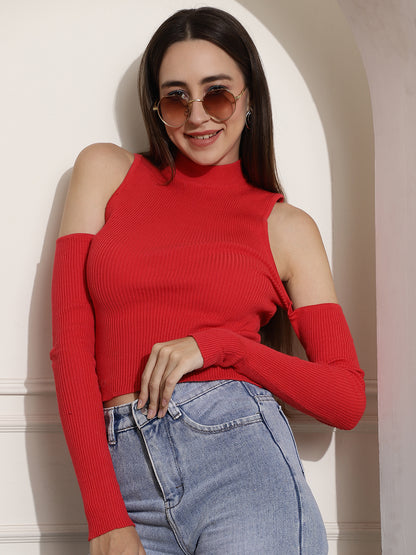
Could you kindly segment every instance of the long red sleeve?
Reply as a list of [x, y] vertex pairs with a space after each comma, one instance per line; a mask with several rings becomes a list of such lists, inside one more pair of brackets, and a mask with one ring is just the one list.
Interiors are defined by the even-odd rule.
[[[217, 166], [199, 166], [184, 157], [178, 158], [174, 180], [166, 186], [166, 177], [141, 155], [137, 155], [123, 182], [107, 203], [104, 226], [96, 235], [74, 234], [58, 239], [53, 278], [53, 347], [51, 355], [62, 422], [83, 497], [91, 538], [116, 528], [132, 525], [121, 496], [107, 445], [102, 403], [117, 396], [139, 391], [142, 373], [154, 344], [195, 334], [205, 361], [204, 369], [185, 375], [182, 381], [201, 381], [227, 379], [250, 381], [268, 388], [283, 400], [324, 422], [343, 428], [353, 427], [361, 415], [365, 404], [363, 378], [342, 311], [336, 304], [291, 310], [291, 302], [278, 274], [269, 243], [267, 219], [275, 203], [283, 200], [282, 195], [256, 188], [245, 181], [239, 162]], [[310, 362], [285, 355], [258, 343], [258, 330], [274, 313], [277, 304], [288, 312], [293, 325], [306, 349]]]
[[80, 486], [89, 527], [89, 539], [114, 529], [133, 525], [127, 513], [114, 471], [107, 443], [103, 414], [102, 400], [95, 370], [95, 348], [94, 315], [87, 290], [85, 276], [85, 264], [92, 236], [88, 234], [74, 234], [57, 239], [53, 275], [52, 292], [53, 344], [51, 356], [61, 419], [66, 439]]
[[284, 354], [228, 329], [218, 328], [207, 329], [191, 334], [197, 342], [204, 360], [204, 368], [214, 365], [233, 366], [236, 370], [269, 390], [283, 401], [329, 425], [344, 429], [351, 429], [358, 423], [365, 409], [365, 393], [364, 374], [359, 365], [351, 335], [341, 307], [337, 304], [328, 303], [303, 307], [293, 311], [289, 314], [292, 325], [306, 351], [309, 361]]

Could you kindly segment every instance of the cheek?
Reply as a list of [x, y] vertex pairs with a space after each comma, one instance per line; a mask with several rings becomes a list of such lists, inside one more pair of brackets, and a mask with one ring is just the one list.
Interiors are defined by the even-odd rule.
[[242, 104], [239, 111], [234, 114], [233, 119], [233, 127], [241, 133], [242, 133], [243, 130], [245, 126], [246, 120], [246, 114], [249, 108]]
[[175, 132], [178, 131], [169, 127], [165, 126], [165, 129], [167, 134], [169, 138], [175, 145], [177, 144], [176, 137], [177, 133]]
[[250, 106], [248, 97], [246, 97], [242, 103], [240, 105], [236, 111], [235, 115], [237, 115], [237, 111], [238, 113], [238, 119], [244, 123], [245, 126], [246, 116], [246, 115], [250, 108], [249, 106]]

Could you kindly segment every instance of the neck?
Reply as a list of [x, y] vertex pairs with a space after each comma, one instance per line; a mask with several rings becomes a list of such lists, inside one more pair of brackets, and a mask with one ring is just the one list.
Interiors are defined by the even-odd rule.
[[221, 186], [225, 184], [236, 184], [240, 185], [247, 184], [242, 173], [240, 160], [229, 164], [219, 165], [202, 165], [195, 162], [179, 152], [175, 159], [176, 170], [175, 181], [185, 182], [189, 182], [193, 184], [209, 185], [214, 186]]

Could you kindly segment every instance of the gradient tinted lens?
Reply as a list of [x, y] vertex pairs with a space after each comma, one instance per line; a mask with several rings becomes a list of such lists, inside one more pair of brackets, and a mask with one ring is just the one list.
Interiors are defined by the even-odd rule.
[[[204, 97], [202, 102], [205, 112], [216, 121], [220, 122], [225, 121], [231, 117], [235, 109], [235, 98], [228, 90], [217, 90], [209, 91]], [[184, 124], [188, 116], [189, 110], [187, 101], [179, 96], [168, 96], [162, 98], [159, 103], [159, 112], [162, 120], [168, 125], [172, 127], [179, 127]]]
[[203, 99], [203, 106], [205, 111], [215, 120], [220, 122], [225, 121], [231, 117], [235, 108], [235, 98], [228, 90], [214, 90], [208, 92]]
[[187, 117], [188, 111], [188, 106], [187, 101], [182, 98], [178, 96], [170, 96], [161, 98], [159, 105], [159, 110], [162, 120], [168, 125], [174, 127], [179, 127], [185, 123]]

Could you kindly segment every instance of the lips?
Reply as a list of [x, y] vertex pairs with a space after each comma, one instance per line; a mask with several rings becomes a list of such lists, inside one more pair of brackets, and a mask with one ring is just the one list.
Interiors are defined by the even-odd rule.
[[189, 133], [185, 133], [185, 137], [195, 146], [207, 146], [215, 142], [222, 131], [222, 129], [218, 130], [209, 130], [202, 132]]
[[203, 132], [185, 133], [188, 137], [195, 138], [202, 140], [206, 140], [219, 133], [222, 130], [215, 130], [211, 131], [210, 130]]

